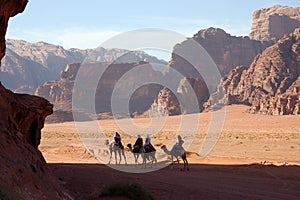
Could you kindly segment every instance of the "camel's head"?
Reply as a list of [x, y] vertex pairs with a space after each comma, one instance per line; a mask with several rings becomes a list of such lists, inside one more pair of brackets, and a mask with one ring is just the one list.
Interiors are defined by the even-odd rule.
[[166, 145], [162, 145], [161, 148], [161, 149], [165, 149], [166, 147]]
[[127, 147], [130, 149], [132, 149], [132, 145], [131, 144], [127, 144]]

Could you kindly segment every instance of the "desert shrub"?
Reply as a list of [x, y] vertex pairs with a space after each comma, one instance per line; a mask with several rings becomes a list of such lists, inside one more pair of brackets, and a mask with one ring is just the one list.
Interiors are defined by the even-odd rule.
[[121, 196], [129, 198], [133, 200], [141, 200], [139, 199], [148, 200], [154, 200], [153, 196], [143, 188], [140, 184], [136, 183], [129, 184], [125, 183], [117, 183], [110, 185], [103, 188], [99, 197], [112, 196]]

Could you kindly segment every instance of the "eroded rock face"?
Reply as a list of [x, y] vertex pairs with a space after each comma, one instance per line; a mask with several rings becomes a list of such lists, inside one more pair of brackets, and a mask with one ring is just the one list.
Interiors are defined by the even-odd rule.
[[276, 5], [271, 7], [257, 10], [253, 13], [253, 18], [251, 31], [250, 35], [249, 35], [251, 39], [262, 41], [277, 41], [286, 34], [293, 32], [295, 28], [300, 28], [300, 8], [298, 8], [283, 6]]
[[52, 105], [46, 100], [42, 98], [31, 95], [23, 94], [16, 94], [6, 89], [0, 84], [1, 112], [2, 114], [0, 118], [3, 122], [5, 127], [14, 125], [18, 131], [22, 134], [29, 144], [36, 148], [37, 148], [40, 143], [41, 133], [41, 129], [43, 128], [45, 119], [48, 115], [52, 114]]
[[149, 112], [154, 113], [154, 115], [163, 116], [168, 115], [177, 115], [181, 114], [181, 109], [178, 100], [174, 94], [171, 90], [165, 87], [163, 89], [159, 91], [159, 93], [157, 97], [154, 101]]
[[[285, 36], [274, 45], [268, 48], [261, 54], [255, 58], [249, 69], [241, 67], [237, 67], [222, 79], [220, 87], [223, 86], [226, 92], [225, 98], [222, 100], [213, 100], [216, 102], [222, 102], [226, 104], [237, 103], [243, 103], [251, 105], [250, 112], [254, 113], [275, 114], [273, 115], [294, 114], [299, 114], [299, 99], [300, 95], [299, 88], [300, 64], [300, 29], [296, 29], [293, 33]], [[209, 100], [208, 104], [212, 105]]]
[[23, 199], [69, 199], [63, 191], [56, 177], [54, 177], [47, 166], [43, 156], [37, 148], [40, 142], [41, 134], [41, 130], [43, 127], [46, 116], [52, 113], [52, 105], [46, 100], [36, 96], [21, 94], [15, 94], [0, 85], [0, 128], [1, 132], [0, 137], [0, 144], [1, 148], [0, 159], [0, 188], [4, 187], [6, 190], [18, 192]]
[[203, 103], [206, 102], [209, 97], [209, 92], [206, 85], [202, 79], [198, 78], [189, 78], [185, 77], [180, 81], [176, 91], [172, 92], [169, 88], [163, 88], [159, 93], [157, 97], [154, 101], [151, 106], [150, 113], [164, 116], [165, 115], [177, 115], [182, 114], [195, 113], [199, 112], [203, 110]]
[[[37, 148], [40, 142], [41, 132], [46, 116], [52, 113], [52, 105], [46, 100], [42, 98], [29, 95], [15, 94], [9, 90], [5, 89], [1, 83], [0, 86], [0, 147], [0, 188], [5, 190], [9, 193], [17, 192], [20, 196], [15, 199], [71, 199], [62, 189], [57, 179], [52, 174], [47, 166], [43, 156]], [[0, 50], [0, 60], [5, 55], [5, 36], [7, 25], [9, 18], [23, 11], [28, 0], [4, 0], [0, 2], [0, 42], [1, 46]]]

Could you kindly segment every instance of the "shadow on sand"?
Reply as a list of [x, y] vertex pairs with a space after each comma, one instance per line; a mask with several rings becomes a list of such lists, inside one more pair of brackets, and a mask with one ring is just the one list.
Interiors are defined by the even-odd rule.
[[65, 187], [75, 199], [96, 199], [104, 186], [116, 183], [139, 183], [157, 199], [291, 199], [299, 199], [300, 193], [300, 166], [282, 166], [248, 165], [218, 165], [190, 164], [190, 171], [180, 171], [181, 166], [177, 165], [165, 167], [156, 171], [145, 173], [129, 173], [118, 171], [102, 164], [49, 164], [49, 166]]

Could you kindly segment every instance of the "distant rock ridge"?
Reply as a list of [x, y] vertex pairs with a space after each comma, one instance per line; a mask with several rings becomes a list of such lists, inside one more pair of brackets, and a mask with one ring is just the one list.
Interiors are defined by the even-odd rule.
[[242, 67], [237, 67], [222, 79], [220, 86], [225, 89], [225, 97], [222, 99], [217, 99], [220, 95], [216, 94], [215, 93], [205, 106], [209, 107], [216, 106], [211, 102], [216, 102], [225, 104], [242, 103], [251, 105], [249, 112], [254, 113], [259, 113], [276, 115], [295, 114], [300, 114], [300, 83], [299, 79], [300, 73], [300, 29], [296, 29], [294, 32], [281, 38], [276, 44], [268, 48], [255, 58], [249, 69]]
[[253, 16], [251, 32], [249, 35], [251, 39], [255, 40], [264, 41], [277, 41], [286, 34], [293, 32], [295, 28], [300, 28], [300, 7], [291, 7], [285, 6], [275, 5], [268, 8], [264, 8], [257, 10], [253, 13]]
[[120, 49], [105, 49], [101, 47], [83, 50], [74, 48], [67, 50], [60, 46], [51, 44], [44, 42], [31, 43], [21, 40], [14, 40], [8, 39], [6, 42], [7, 48], [7, 52], [2, 62], [0, 73], [0, 78], [5, 86], [12, 90], [20, 93], [24, 92], [33, 94], [36, 88], [47, 81], [55, 80], [59, 79], [60, 73], [68, 64], [82, 62], [89, 62], [85, 59], [91, 59], [98, 62], [133, 62], [144, 61], [166, 65], [166, 62], [149, 55], [142, 51], [132, 51]]

